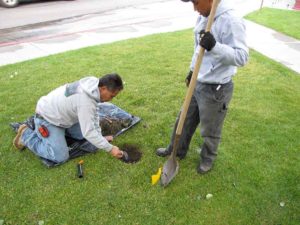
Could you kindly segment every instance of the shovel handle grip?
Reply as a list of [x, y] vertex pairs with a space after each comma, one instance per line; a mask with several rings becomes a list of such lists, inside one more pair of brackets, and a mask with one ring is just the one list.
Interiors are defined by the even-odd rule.
[[[176, 135], [180, 136], [182, 132], [183, 126], [186, 116], [191, 99], [196, 85], [197, 77], [198, 74], [200, 69], [205, 51], [204, 47], [200, 47], [200, 50], [193, 73], [191, 79], [186, 95], [183, 105], [178, 124], [176, 130]], [[219, 4], [220, 0], [213, 0], [211, 11], [209, 16], [207, 25], [206, 26], [206, 31], [210, 31], [213, 23], [217, 8], [218, 4]]]

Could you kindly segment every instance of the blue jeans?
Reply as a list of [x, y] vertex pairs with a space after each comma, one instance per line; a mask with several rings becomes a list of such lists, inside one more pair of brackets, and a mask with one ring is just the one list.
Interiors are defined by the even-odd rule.
[[[200, 124], [200, 130], [203, 141], [201, 148], [201, 155], [202, 161], [211, 160], [209, 161], [214, 161], [217, 155], [218, 146], [220, 142], [223, 124], [227, 113], [228, 106], [232, 97], [233, 89], [233, 81], [221, 85], [215, 84], [211, 84], [197, 83], [190, 103], [179, 141], [177, 149], [177, 156], [184, 157], [187, 153], [191, 139], [198, 125]], [[177, 125], [179, 121], [180, 114], [179, 112], [172, 134], [170, 143], [166, 149], [172, 151], [176, 132]]]
[[[35, 130], [26, 129], [21, 138], [22, 141], [25, 145], [28, 148], [36, 155], [43, 158], [54, 162], [58, 164], [62, 164], [69, 159], [69, 149], [66, 142], [65, 135], [66, 135], [78, 140], [82, 140], [83, 138], [80, 127], [79, 123], [74, 124], [71, 128], [64, 128], [53, 125], [47, 121], [39, 117], [34, 117], [35, 126]], [[49, 132], [49, 137], [43, 137], [38, 130], [41, 126], [41, 125], [45, 126]]]

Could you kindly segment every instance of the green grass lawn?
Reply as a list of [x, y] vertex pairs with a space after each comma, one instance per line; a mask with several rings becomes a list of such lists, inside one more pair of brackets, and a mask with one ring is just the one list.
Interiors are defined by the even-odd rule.
[[[204, 176], [197, 174], [196, 169], [199, 158], [197, 151], [201, 142], [198, 131], [194, 137], [187, 158], [181, 161], [179, 173], [169, 186], [164, 189], [158, 185], [152, 187], [150, 178], [166, 160], [155, 155], [155, 149], [167, 145], [176, 116], [183, 102], [186, 90], [184, 79], [189, 66], [193, 45], [192, 30], [161, 34], [78, 50], [7, 66], [0, 67], [0, 181], [0, 219], [6, 224], [38, 224], [39, 220], [46, 224], [86, 225], [105, 224], [154, 224], [208, 224], [213, 225], [258, 224], [299, 224], [300, 206], [299, 164], [300, 134], [300, 103], [300, 75], [253, 51], [247, 66], [240, 69], [234, 79], [235, 85], [234, 95], [224, 127], [223, 138], [219, 150], [219, 155], [213, 171]], [[56, 168], [48, 169], [28, 150], [20, 152], [13, 148], [12, 141], [15, 135], [9, 126], [9, 122], [22, 121], [33, 113], [38, 98], [63, 83], [70, 82], [90, 74], [98, 76], [114, 71], [119, 73], [125, 82], [125, 89], [112, 103], [143, 119], [138, 125], [113, 141], [117, 145], [128, 143], [139, 145], [144, 153], [141, 161], [132, 165], [122, 163], [102, 151], [81, 157], [85, 162], [85, 179], [76, 178], [76, 159]], [[210, 192], [214, 197], [206, 201], [205, 196]]]
[[288, 10], [269, 8], [262, 8], [261, 10], [255, 11], [245, 16], [245, 18], [254, 22], [265, 26], [292, 37], [297, 38], [295, 39], [300, 39], [300, 11], [292, 10]]

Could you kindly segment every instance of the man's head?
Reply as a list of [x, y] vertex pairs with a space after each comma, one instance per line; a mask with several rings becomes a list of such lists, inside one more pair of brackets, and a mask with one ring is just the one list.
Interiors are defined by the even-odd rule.
[[100, 78], [99, 79], [98, 88], [99, 86], [100, 98], [101, 102], [106, 102], [112, 100], [123, 88], [123, 83], [121, 78], [118, 74], [114, 73], [110, 74], [107, 74]]
[[211, 9], [213, 1], [214, 0], [182, 0], [180, 1], [187, 2], [192, 2], [194, 6], [194, 10], [199, 12], [202, 16], [207, 17], [209, 16]]

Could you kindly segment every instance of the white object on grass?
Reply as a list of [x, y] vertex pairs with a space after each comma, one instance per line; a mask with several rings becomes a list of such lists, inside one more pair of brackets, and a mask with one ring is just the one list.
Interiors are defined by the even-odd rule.
[[206, 199], [209, 199], [213, 197], [213, 195], [209, 193], [209, 194], [206, 195]]

